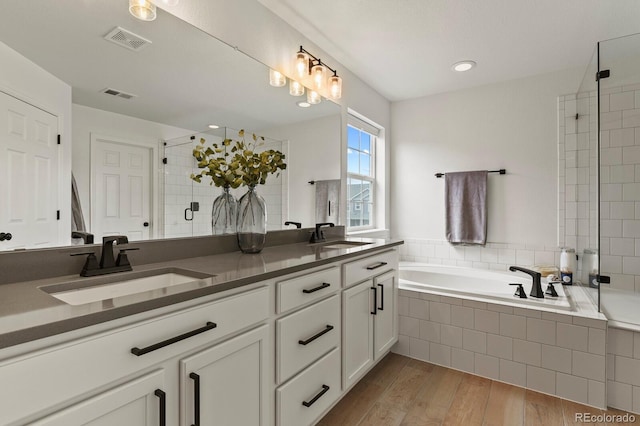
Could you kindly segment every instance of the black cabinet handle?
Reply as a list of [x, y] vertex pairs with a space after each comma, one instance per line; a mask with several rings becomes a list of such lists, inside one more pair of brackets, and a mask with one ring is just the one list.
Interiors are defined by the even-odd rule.
[[315, 396], [309, 401], [304, 401], [303, 400], [302, 405], [306, 407], [310, 407], [320, 398], [331, 388], [327, 385], [323, 384], [322, 386], [322, 390]]
[[194, 424], [191, 426], [200, 426], [200, 376], [193, 372], [188, 375], [194, 382]]
[[313, 336], [305, 340], [300, 340], [297, 342], [301, 345], [305, 346], [325, 334], [334, 329], [335, 328], [331, 325], [327, 325], [325, 329]]
[[371, 312], [370, 313], [374, 315], [377, 315], [377, 289], [376, 287], [372, 287], [369, 289], [373, 290], [373, 311]]
[[197, 329], [169, 339], [163, 341], [149, 346], [141, 349], [137, 347], [130, 349], [131, 353], [137, 356], [140, 356], [180, 341], [189, 338], [206, 331], [211, 330], [217, 327], [217, 324], [212, 322], [208, 322], [205, 326]]
[[8, 240], [6, 241], [8, 241], [12, 239], [12, 235], [13, 234], [9, 233], [0, 232], [0, 241]]
[[367, 270], [374, 270], [384, 266], [387, 265], [387, 262], [383, 262], [381, 261], [377, 263], [377, 264], [369, 266], [366, 267]]
[[378, 287], [380, 287], [380, 307], [379, 305], [378, 310], [383, 311], [384, 309], [384, 288], [383, 284], [378, 284]]
[[159, 399], [159, 426], [166, 426], [166, 393], [160, 389], [156, 389], [154, 393]]
[[330, 287], [331, 284], [329, 283], [321, 283], [323, 284], [319, 286], [311, 289], [303, 289], [302, 292], [306, 294], [308, 294], [321, 290], [325, 288]]

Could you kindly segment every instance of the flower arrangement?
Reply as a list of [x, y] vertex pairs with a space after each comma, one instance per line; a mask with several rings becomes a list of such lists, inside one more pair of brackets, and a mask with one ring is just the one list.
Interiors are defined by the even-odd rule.
[[238, 134], [238, 140], [225, 139], [219, 144], [215, 143], [209, 147], [205, 147], [206, 140], [202, 137], [199, 144], [194, 148], [192, 153], [197, 162], [198, 167], [202, 170], [197, 174], [191, 174], [191, 179], [200, 183], [203, 177], [208, 176], [212, 179], [210, 184], [219, 187], [226, 187], [237, 188], [242, 185], [253, 186], [266, 183], [267, 175], [286, 169], [285, 156], [282, 152], [275, 150], [267, 150], [256, 153], [256, 149], [263, 145], [266, 138], [252, 134], [252, 141], [245, 142], [245, 130], [240, 130]]

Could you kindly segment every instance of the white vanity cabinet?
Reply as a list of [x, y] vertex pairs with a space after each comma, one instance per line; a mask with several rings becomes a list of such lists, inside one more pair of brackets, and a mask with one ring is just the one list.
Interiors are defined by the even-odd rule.
[[[267, 320], [269, 316], [267, 287], [261, 287], [175, 312], [5, 360], [0, 363], [0, 425], [22, 425], [38, 420], [46, 424], [65, 424], [62, 419], [71, 419], [66, 424], [100, 424], [100, 417], [82, 422], [75, 421], [92, 412], [98, 413], [110, 407], [109, 415], [116, 419], [131, 413], [131, 420], [123, 422], [104, 420], [111, 424], [139, 425], [133, 419], [144, 418], [143, 424], [161, 424], [160, 407], [162, 398], [154, 394], [159, 390], [165, 394], [167, 425], [178, 425], [179, 399], [180, 389], [188, 387], [186, 383], [179, 384], [178, 371], [181, 359], [190, 360], [193, 352], [209, 346], [198, 360], [203, 365], [215, 364], [215, 357], [224, 354], [236, 359], [235, 372], [239, 370], [241, 349], [237, 345], [250, 347], [257, 342], [259, 350], [250, 349], [253, 365], [261, 363], [266, 352], [265, 346], [264, 328], [251, 331], [251, 327]], [[222, 341], [244, 330], [249, 330], [230, 340]], [[208, 386], [220, 387], [219, 383], [208, 382]], [[206, 394], [210, 391], [203, 386], [201, 391]], [[152, 381], [147, 375], [155, 371]], [[261, 386], [254, 392], [265, 392]], [[261, 409], [268, 410], [264, 403]]]
[[397, 297], [398, 288], [397, 281], [397, 252], [391, 250], [352, 262], [343, 265], [345, 289], [342, 294], [343, 302], [343, 379], [344, 389], [347, 390], [361, 378], [379, 358], [388, 352], [398, 338]]

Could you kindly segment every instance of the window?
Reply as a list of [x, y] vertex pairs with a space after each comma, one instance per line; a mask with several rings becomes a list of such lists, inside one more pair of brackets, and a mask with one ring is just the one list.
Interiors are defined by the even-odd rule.
[[352, 230], [373, 228], [375, 224], [374, 220], [375, 186], [375, 152], [376, 136], [349, 123], [347, 131], [347, 217], [348, 228]]

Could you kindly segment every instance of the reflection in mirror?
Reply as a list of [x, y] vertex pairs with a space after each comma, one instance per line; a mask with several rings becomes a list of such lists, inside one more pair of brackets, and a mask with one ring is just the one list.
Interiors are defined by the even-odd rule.
[[[304, 127], [311, 126], [314, 138], [339, 150], [340, 107], [326, 100], [310, 108], [299, 108], [287, 89], [268, 86], [268, 67], [160, 9], [154, 22], [139, 22], [128, 13], [126, 2], [94, 2], [31, 0], [6, 0], [0, 18], [0, 94], [35, 108], [32, 112], [45, 111], [45, 116], [29, 118], [40, 136], [55, 145], [56, 134], [61, 134], [60, 153], [32, 152], [24, 164], [33, 164], [37, 157], [38, 173], [29, 173], [26, 167], [6, 181], [13, 184], [0, 185], [0, 197], [11, 200], [12, 212], [0, 216], [0, 232], [14, 231], [12, 242], [0, 241], [0, 250], [66, 245], [71, 242], [71, 171], [77, 181], [77, 194], [87, 231], [95, 234], [97, 243], [103, 234], [117, 233], [131, 235], [131, 239], [159, 238], [188, 234], [192, 224], [181, 223], [169, 233], [167, 228], [169, 213], [165, 213], [163, 179], [166, 174], [162, 161], [165, 149], [163, 142], [198, 134], [210, 124], [237, 129], [243, 128], [279, 141], [286, 141], [301, 154], [306, 150], [300, 147], [311, 139]], [[110, 173], [103, 167], [126, 158], [145, 170], [125, 185], [122, 178], [127, 172]], [[285, 209], [289, 201], [273, 202], [269, 212], [271, 229], [279, 227], [288, 218]], [[0, 168], [9, 171], [8, 163], [18, 158], [8, 156], [9, 142], [4, 137], [0, 142]], [[106, 218], [120, 216], [126, 206], [133, 225], [115, 225]], [[211, 203], [202, 201], [199, 214], [204, 222]], [[189, 194], [212, 189], [206, 185], [184, 188]], [[38, 188], [30, 200], [21, 189], [26, 185]], [[27, 212], [43, 213], [35, 219], [28, 219]], [[323, 136], [317, 129], [330, 128], [330, 134]], [[16, 131], [19, 119], [7, 123]], [[18, 111], [4, 101], [3, 108]], [[287, 156], [289, 165], [296, 160], [294, 156]], [[298, 180], [308, 180], [315, 176], [300, 176]], [[26, 181], [34, 175], [37, 181]]]

